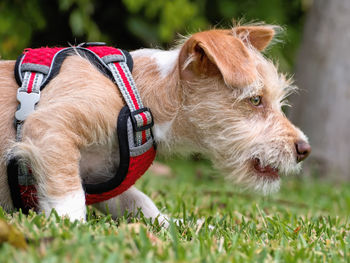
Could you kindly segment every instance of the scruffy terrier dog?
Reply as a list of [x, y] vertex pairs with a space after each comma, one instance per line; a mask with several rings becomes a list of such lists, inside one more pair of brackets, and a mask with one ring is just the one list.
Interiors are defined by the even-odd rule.
[[[134, 62], [133, 76], [144, 105], [152, 110], [154, 121], [153, 133], [158, 146], [158, 152], [181, 152], [187, 150], [199, 152], [209, 156], [215, 166], [231, 179], [266, 193], [279, 189], [280, 175], [294, 173], [300, 171], [300, 162], [306, 158], [310, 151], [306, 136], [286, 118], [281, 109], [287, 95], [294, 89], [289, 80], [279, 73], [273, 63], [260, 54], [274, 38], [276, 27], [267, 25], [246, 26], [237, 26], [227, 30], [212, 30], [196, 33], [189, 37], [178, 48], [168, 51], [152, 49], [142, 49], [131, 52]], [[15, 61], [0, 61], [0, 152], [2, 156], [0, 164], [0, 205], [7, 210], [13, 209], [7, 178], [6, 166], [9, 152], [28, 162], [37, 182], [39, 209], [47, 214], [54, 208], [59, 215], [67, 216], [72, 220], [85, 218], [86, 211], [84, 190], [81, 182], [85, 180], [102, 180], [97, 175], [110, 178], [118, 164], [118, 144], [116, 138], [115, 125], [119, 113], [125, 103], [114, 83], [102, 74], [86, 59], [76, 54], [65, 58], [59, 73], [42, 92], [40, 101], [36, 109], [26, 120], [23, 127], [21, 142], [15, 142], [14, 115], [18, 104], [16, 97], [18, 86], [13, 75]], [[118, 217], [126, 211], [136, 214], [139, 208], [146, 217], [162, 221], [166, 219], [147, 196], [132, 186], [115, 198], [96, 204], [97, 208]]]

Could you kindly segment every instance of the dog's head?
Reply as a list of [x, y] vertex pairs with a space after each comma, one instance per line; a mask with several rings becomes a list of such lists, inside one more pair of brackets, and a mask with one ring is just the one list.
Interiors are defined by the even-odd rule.
[[275, 27], [264, 25], [261, 26], [239, 26], [229, 30], [213, 30], [197, 33], [191, 36], [182, 46], [179, 57], [179, 71], [182, 90], [182, 119], [189, 125], [187, 136], [204, 152], [210, 155], [214, 164], [230, 177], [267, 193], [278, 189], [280, 175], [294, 173], [300, 171], [300, 162], [306, 158], [310, 151], [306, 136], [286, 118], [281, 108], [286, 104], [286, 98], [294, 88], [284, 74], [279, 74], [275, 65], [261, 54], [275, 36]]

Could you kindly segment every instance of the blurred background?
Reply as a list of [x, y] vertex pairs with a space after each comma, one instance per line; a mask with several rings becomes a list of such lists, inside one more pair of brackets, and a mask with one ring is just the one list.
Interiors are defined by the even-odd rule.
[[[179, 35], [187, 35], [198, 31], [215, 27], [231, 27], [233, 20], [247, 22], [261, 21], [282, 26], [285, 30], [278, 37], [278, 42], [264, 53], [278, 63], [280, 70], [294, 76], [296, 83], [300, 88], [299, 93], [290, 98], [293, 108], [286, 110], [291, 119], [309, 136], [313, 151], [306, 163], [305, 173], [338, 181], [350, 179], [350, 106], [350, 91], [349, 87], [350, 54], [347, 47], [350, 42], [350, 0], [344, 0], [219, 0], [215, 1], [203, 0], [124, 0], [120, 1], [102, 0], [0, 0], [0, 58], [5, 59], [14, 59], [27, 47], [33, 47], [75, 44], [86, 41], [101, 41], [128, 50], [146, 47], [168, 48], [175, 44]], [[202, 157], [195, 156], [189, 159], [194, 162]]]

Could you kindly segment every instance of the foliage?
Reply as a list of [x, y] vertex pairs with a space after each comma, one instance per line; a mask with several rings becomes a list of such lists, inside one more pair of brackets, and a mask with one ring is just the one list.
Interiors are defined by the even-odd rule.
[[79, 36], [83, 36], [85, 34], [88, 41], [94, 41], [95, 39], [102, 40], [104, 37], [102, 33], [96, 24], [91, 17], [94, 11], [94, 1], [88, 0], [59, 0], [59, 7], [61, 11], [66, 12], [70, 12], [69, 20], [69, 24], [72, 31], [73, 35]]
[[[12, 215], [0, 211], [0, 219], [5, 219], [24, 233], [27, 238], [28, 246], [27, 250], [20, 250], [7, 243], [0, 245], [0, 262], [177, 262], [348, 262], [350, 254], [350, 228], [348, 218], [350, 210], [350, 185], [336, 185], [325, 182], [317, 182], [304, 178], [285, 178], [281, 192], [275, 196], [263, 197], [253, 193], [243, 192], [215, 174], [207, 163], [178, 160], [169, 160], [174, 176], [164, 177], [148, 174], [138, 184], [139, 188], [146, 192], [164, 212], [174, 217], [183, 219], [183, 223], [179, 226], [172, 224], [169, 230], [163, 229], [145, 219], [132, 222], [144, 225], [127, 225], [127, 217], [115, 221], [109, 216], [103, 216], [90, 208], [87, 224], [72, 223], [53, 214], [48, 220], [42, 215], [31, 214], [27, 218], [17, 212]], [[196, 220], [205, 218], [205, 223], [196, 225]], [[211, 231], [209, 225], [215, 226]]]
[[[200, 14], [198, 6], [194, 3], [187, 0], [178, 0], [168, 1], [158, 0], [152, 1], [152, 5], [148, 0], [122, 0], [132, 15], [129, 19], [128, 23], [131, 30], [136, 33], [142, 38], [146, 40], [147, 38], [147, 28], [156, 28], [153, 33], [158, 41], [165, 43], [173, 40], [176, 32], [183, 32], [185, 27], [189, 32], [193, 32], [201, 28], [205, 28], [207, 24], [206, 18]], [[153, 21], [158, 17], [156, 24], [152, 25], [150, 24], [153, 19]], [[134, 16], [143, 12], [143, 15]]]
[[23, 1], [18, 1], [5, 0], [0, 2], [0, 52], [6, 59], [6, 56], [15, 57], [19, 48], [23, 48], [30, 42], [32, 33], [34, 30], [38, 30], [43, 29], [46, 25], [45, 20], [40, 7], [39, 0]]
[[274, 57], [278, 57], [283, 70], [291, 71], [301, 34], [307, 0], [294, 0], [290, 1], [280, 0], [221, 0], [217, 1], [201, 0], [155, 0], [151, 1], [139, 0], [108, 1], [104, 0], [57, 0], [53, 1], [37, 0], [15, 1], [5, 0], [0, 3], [0, 53], [4, 59], [15, 58], [25, 47], [32, 46], [55, 45], [64, 45], [84, 41], [106, 41], [128, 49], [138, 48], [142, 46], [157, 46], [166, 47], [176, 39], [178, 34], [184, 35], [215, 26], [232, 26], [232, 19], [244, 18], [245, 21], [263, 21], [284, 26], [288, 31], [281, 38], [286, 44], [277, 46], [271, 50], [270, 54]]

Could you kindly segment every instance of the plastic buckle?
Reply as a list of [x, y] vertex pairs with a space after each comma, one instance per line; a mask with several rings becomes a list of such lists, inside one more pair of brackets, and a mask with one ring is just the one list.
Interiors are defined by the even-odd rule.
[[31, 92], [33, 93], [28, 93], [25, 91], [19, 91], [18, 89], [17, 95], [17, 99], [19, 103], [19, 108], [15, 113], [15, 117], [17, 121], [23, 121], [28, 117], [30, 113], [32, 113], [35, 109], [36, 104], [39, 102], [40, 98], [40, 91], [39, 93]]
[[81, 42], [78, 46], [78, 47], [82, 47], [97, 46], [106, 46], [106, 43], [104, 42], [84, 42], [82, 44]]
[[[154, 124], [153, 117], [153, 116], [149, 108], [145, 107], [144, 108], [131, 112], [131, 119], [133, 127], [135, 131], [143, 131], [152, 128]], [[138, 126], [137, 121], [135, 116], [146, 112], [148, 112], [150, 115], [151, 119], [151, 123], [150, 123], [146, 125]]]

